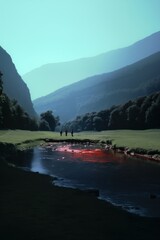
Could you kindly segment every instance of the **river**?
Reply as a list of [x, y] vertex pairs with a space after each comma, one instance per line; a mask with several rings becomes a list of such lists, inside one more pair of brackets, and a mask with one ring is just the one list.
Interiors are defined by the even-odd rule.
[[12, 162], [17, 166], [29, 171], [38, 172], [43, 174], [47, 174], [58, 178], [53, 183], [58, 186], [84, 189], [98, 189], [100, 194], [99, 198], [109, 201], [113, 204], [123, 208], [123, 209], [141, 216], [160, 217], [160, 164], [158, 163], [141, 159], [131, 158], [118, 153], [112, 153], [102, 149], [100, 149], [93, 145], [81, 144], [82, 145], [61, 143], [56, 143], [43, 147], [36, 147], [33, 149], [18, 157], [10, 160]]

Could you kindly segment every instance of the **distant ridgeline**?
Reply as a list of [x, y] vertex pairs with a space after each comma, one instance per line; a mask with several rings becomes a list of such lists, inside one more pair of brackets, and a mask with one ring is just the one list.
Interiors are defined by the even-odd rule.
[[3, 87], [4, 93], [6, 93], [9, 98], [13, 100], [14, 98], [22, 108], [32, 117], [36, 117], [36, 113], [33, 107], [33, 105], [31, 99], [29, 90], [27, 86], [24, 82], [21, 77], [18, 73], [12, 60], [9, 54], [1, 47], [0, 48], [0, 70], [3, 74]]
[[90, 112], [97, 112], [102, 110], [107, 109], [115, 105], [123, 104], [128, 101], [136, 98], [141, 96], [145, 96], [153, 93], [160, 90], [160, 52], [158, 52], [133, 64], [127, 66], [118, 70], [112, 72], [99, 75], [88, 78], [68, 86], [60, 89], [53, 93], [47, 96], [38, 99], [34, 101], [34, 106], [37, 112], [39, 113], [48, 109], [51, 109], [57, 115], [58, 115], [63, 123], [74, 119], [78, 116]]
[[69, 122], [64, 125], [64, 128], [72, 129], [75, 131], [86, 131], [95, 130], [99, 131], [104, 130], [127, 129], [143, 129], [156, 128], [160, 128], [160, 92], [158, 92], [147, 96], [141, 97], [131, 101], [131, 100], [124, 104], [116, 106], [114, 106], [109, 109], [98, 112], [94, 112], [88, 113], [78, 117], [73, 121]]
[[[92, 79], [94, 78], [86, 79], [92, 76], [101, 75], [101, 79], [103, 73], [113, 72], [114, 71], [141, 60], [151, 55], [160, 51], [160, 32], [157, 32], [129, 46], [123, 48], [112, 50], [96, 56], [79, 59], [66, 62], [62, 62], [46, 64], [27, 73], [23, 77], [29, 88], [31, 92], [34, 99], [46, 96], [45, 98], [41, 99], [41, 103], [39, 105], [35, 101], [36, 110], [41, 113], [43, 107], [46, 112], [47, 105], [53, 105], [51, 110], [55, 111], [59, 111], [60, 100], [64, 97], [66, 98], [67, 93], [65, 94], [66, 90], [68, 93], [68, 88], [63, 89], [61, 88], [65, 86], [74, 87], [71, 83], [85, 79], [85, 83], [81, 82], [77, 87], [81, 89], [89, 86], [90, 87], [97, 83], [96, 79]], [[65, 113], [68, 118], [69, 114]], [[59, 90], [55, 92], [56, 89], [60, 89]], [[58, 112], [55, 114], [60, 115]], [[62, 116], [59, 117], [62, 119]], [[59, 96], [62, 95], [62, 97]]]

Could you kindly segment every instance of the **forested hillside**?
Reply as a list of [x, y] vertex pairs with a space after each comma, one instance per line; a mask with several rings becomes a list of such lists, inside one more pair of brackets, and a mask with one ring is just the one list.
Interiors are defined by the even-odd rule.
[[3, 81], [4, 93], [6, 93], [10, 99], [14, 99], [18, 101], [18, 103], [30, 116], [35, 117], [36, 115], [36, 113], [33, 107], [33, 104], [32, 104], [29, 90], [26, 84], [22, 79], [18, 73], [12, 60], [10, 56], [4, 49], [0, 47], [0, 70], [3, 74]]
[[11, 100], [4, 92], [3, 86], [3, 82], [2, 77], [3, 75], [0, 71], [0, 130], [9, 129], [16, 129], [31, 130], [54, 131], [57, 124], [58, 126], [59, 124], [59, 118], [53, 116], [52, 111], [48, 111], [41, 114], [39, 118], [34, 118], [29, 115], [18, 103], [15, 99]]
[[128, 129], [143, 129], [156, 128], [160, 128], [160, 92], [155, 93], [148, 96], [141, 97], [131, 101], [131, 100], [122, 105], [114, 106], [106, 110], [101, 111], [97, 112], [91, 112], [78, 117], [73, 121], [64, 124], [63, 128], [76, 131], [86, 131], [95, 130], [99, 131], [103, 130]]
[[38, 123], [36, 119], [30, 117], [23, 109], [18, 103], [16, 100], [10, 100], [8, 96], [3, 92], [3, 84], [2, 77], [3, 75], [0, 71], [0, 129], [15, 129], [34, 130], [38, 130]]
[[156, 91], [160, 90], [160, 51], [140, 61], [116, 71], [92, 77], [78, 82], [67, 87], [61, 89], [52, 94], [34, 101], [34, 105], [37, 112], [40, 113], [49, 109], [53, 110], [54, 114], [59, 116], [62, 122], [68, 121], [74, 119], [77, 115], [81, 115], [88, 112], [96, 111], [96, 112], [104, 109], [109, 108], [113, 105], [117, 105], [122, 104], [129, 100], [136, 98], [136, 97], [148, 95]]

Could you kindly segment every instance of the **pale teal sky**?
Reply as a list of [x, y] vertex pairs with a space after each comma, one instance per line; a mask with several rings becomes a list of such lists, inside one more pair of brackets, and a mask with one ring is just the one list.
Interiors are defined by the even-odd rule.
[[127, 46], [155, 32], [160, 31], [160, 0], [0, 0], [0, 45], [11, 55], [19, 73], [23, 74], [35, 68], [48, 63], [68, 61], [74, 59], [93, 56], [111, 50]]

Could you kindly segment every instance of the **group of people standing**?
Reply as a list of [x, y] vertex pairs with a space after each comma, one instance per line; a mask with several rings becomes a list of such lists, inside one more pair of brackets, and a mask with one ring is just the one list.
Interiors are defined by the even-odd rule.
[[[68, 134], [68, 130], [66, 129], [64, 132], [66, 137]], [[60, 136], [62, 136], [63, 135], [63, 131], [61, 130], [60, 132]], [[73, 136], [73, 130], [72, 128], [71, 133], [70, 131], [72, 138]]]

